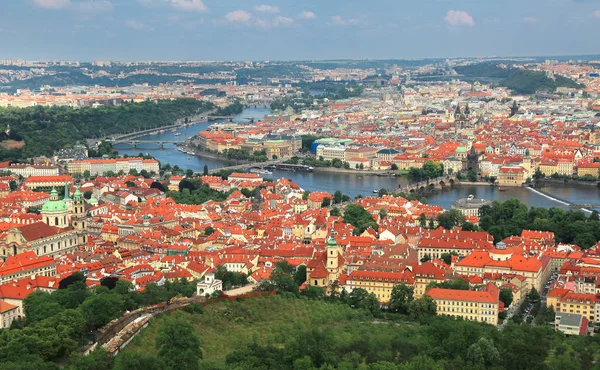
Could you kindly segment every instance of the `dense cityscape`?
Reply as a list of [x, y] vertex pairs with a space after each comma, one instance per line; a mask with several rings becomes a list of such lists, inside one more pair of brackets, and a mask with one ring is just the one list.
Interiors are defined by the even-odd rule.
[[[600, 364], [600, 55], [475, 57], [272, 60], [142, 60], [9, 57], [11, 49], [0, 58], [0, 369], [144, 369], [402, 369], [597, 369]], [[321, 21], [313, 11], [303, 10], [295, 17], [284, 15], [284, 7], [262, 4], [250, 10], [233, 10], [211, 24], [241, 33], [258, 26], [264, 33], [287, 27], [304, 34], [301, 22]], [[50, 11], [69, 11], [81, 19], [113, 10], [112, 1], [33, 0], [29, 6]], [[141, 8], [209, 14], [208, 7], [201, 0], [136, 1]], [[444, 19], [449, 33], [476, 23], [467, 11], [449, 10]], [[367, 19], [331, 15], [325, 25], [345, 28], [366, 26]], [[153, 32], [156, 25], [128, 20], [125, 27], [140, 32]], [[173, 12], [168, 18], [181, 23], [185, 16]], [[537, 18], [525, 17], [523, 23], [538, 24]]]

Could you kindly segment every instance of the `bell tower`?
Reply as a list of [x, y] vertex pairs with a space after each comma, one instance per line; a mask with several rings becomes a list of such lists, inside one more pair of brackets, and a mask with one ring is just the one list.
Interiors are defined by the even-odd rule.
[[336, 241], [334, 237], [333, 227], [332, 225], [332, 230], [330, 236], [327, 241], [326, 254], [327, 252], [327, 269], [330, 273], [335, 271], [340, 267], [338, 262], [339, 258], [339, 248]]
[[77, 234], [78, 244], [84, 244], [87, 240], [87, 236], [85, 231], [86, 215], [85, 206], [85, 202], [82, 194], [80, 190], [78, 186], [73, 196], [71, 207], [71, 223]]

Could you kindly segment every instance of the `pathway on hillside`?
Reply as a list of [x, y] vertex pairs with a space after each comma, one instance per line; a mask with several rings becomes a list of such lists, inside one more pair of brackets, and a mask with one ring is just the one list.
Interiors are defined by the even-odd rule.
[[[189, 298], [180, 298], [170, 304], [164, 302], [150, 307], [146, 307], [124, 314], [121, 318], [114, 320], [104, 327], [100, 329], [95, 343], [83, 352], [87, 355], [100, 345], [104, 347], [106, 351], [114, 356], [124, 347], [125, 347], [138, 332], [147, 325], [150, 318], [181, 309], [193, 303], [204, 304], [209, 300], [202, 296], [194, 296]], [[251, 293], [257, 284], [250, 284], [242, 287], [223, 292], [226, 297], [234, 297]]]

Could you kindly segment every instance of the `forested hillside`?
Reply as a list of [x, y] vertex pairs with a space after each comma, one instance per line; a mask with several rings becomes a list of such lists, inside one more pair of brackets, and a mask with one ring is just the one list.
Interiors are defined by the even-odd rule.
[[12, 133], [25, 141], [25, 147], [8, 150], [0, 147], [0, 160], [17, 160], [40, 155], [51, 155], [55, 150], [75, 144], [89, 138], [96, 138], [111, 134], [124, 133], [170, 125], [174, 123], [179, 118], [192, 115], [197, 112], [210, 110], [214, 107], [212, 103], [190, 99], [178, 99], [174, 100], [161, 100], [157, 102], [127, 103], [117, 107], [82, 108], [78, 109], [65, 107], [0, 108], [0, 130], [4, 131], [9, 124]]
[[[398, 314], [377, 317], [367, 310], [350, 308], [346, 305], [326, 300], [309, 300], [277, 295], [240, 301], [208, 304], [201, 313], [178, 313], [160, 318], [143, 331], [115, 360], [113, 369], [137, 370], [189, 368], [200, 369], [366, 369], [373, 370], [510, 369], [592, 369], [600, 345], [595, 337], [568, 338], [548, 327], [511, 323], [502, 331], [491, 325], [442, 317], [414, 319]], [[169, 345], [164, 339], [181, 337], [185, 334], [188, 339], [179, 345]], [[196, 345], [201, 349], [193, 350]]]
[[555, 92], [558, 87], [582, 88], [583, 86], [568, 78], [557, 75], [550, 79], [545, 72], [519, 69], [511, 67], [502, 68], [493, 63], [479, 63], [454, 68], [458, 74], [471, 80], [476, 80], [481, 79], [485, 81], [496, 80], [499, 85], [505, 86], [519, 94], [533, 94], [539, 91]]

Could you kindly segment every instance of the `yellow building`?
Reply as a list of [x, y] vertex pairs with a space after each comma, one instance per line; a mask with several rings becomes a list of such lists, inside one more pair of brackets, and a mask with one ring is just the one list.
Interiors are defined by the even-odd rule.
[[483, 290], [477, 291], [434, 288], [428, 290], [425, 294], [433, 299], [436, 304], [436, 314], [443, 315], [454, 317], [460, 317], [464, 319], [486, 323], [497, 326], [500, 303], [499, 305], [499, 289], [492, 283], [488, 283]]
[[581, 315], [591, 322], [596, 321], [595, 310], [596, 299], [594, 294], [577, 293], [563, 289], [554, 289], [548, 293], [547, 302], [548, 307], [552, 306], [557, 314], [562, 313], [573, 314], [577, 314]]
[[390, 296], [395, 285], [402, 284], [413, 286], [415, 281], [411, 273], [407, 272], [392, 272], [370, 271], [357, 270], [348, 275], [340, 279], [340, 286], [349, 293], [354, 289], [359, 288], [366, 290], [369, 293], [375, 294], [379, 301], [383, 303], [389, 302]]
[[316, 152], [316, 158], [318, 159], [322, 157], [324, 161], [333, 161], [335, 158], [341, 161], [345, 161], [345, 154], [346, 148], [341, 146], [332, 146], [318, 145]]
[[587, 176], [585, 175], [590, 175], [597, 178], [600, 176], [600, 163], [596, 162], [590, 162], [592, 163], [587, 163], [579, 164], [577, 168], [577, 175], [580, 177]]
[[498, 184], [500, 187], [507, 186], [521, 186], [525, 183], [527, 175], [525, 169], [519, 166], [520, 167], [500, 167], [498, 175]]
[[327, 242], [326, 252], [320, 254], [314, 259], [308, 262], [306, 266], [307, 270], [307, 277], [306, 284], [312, 286], [322, 287], [330, 291], [335, 282], [339, 280], [341, 275], [346, 271], [346, 265], [342, 250], [337, 244], [336, 240], [331, 235]]

